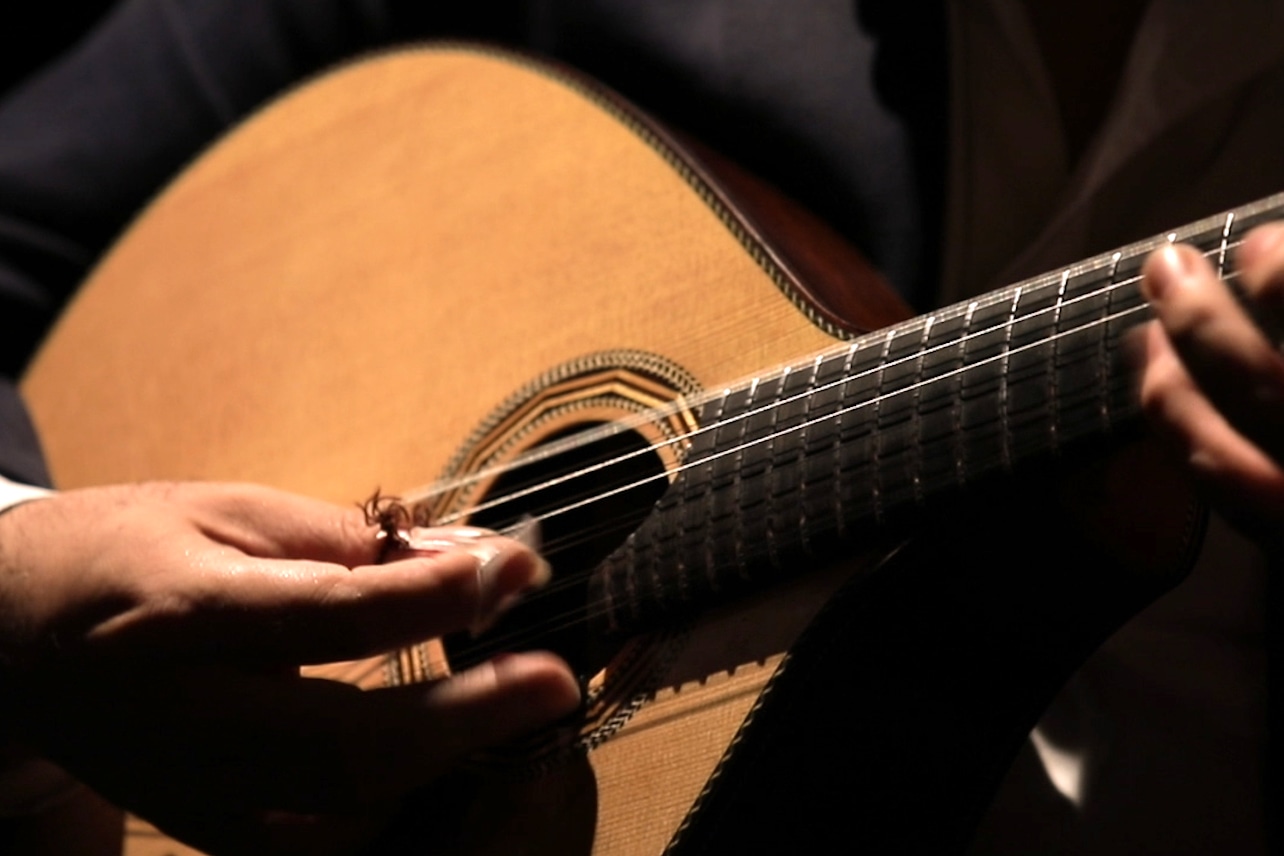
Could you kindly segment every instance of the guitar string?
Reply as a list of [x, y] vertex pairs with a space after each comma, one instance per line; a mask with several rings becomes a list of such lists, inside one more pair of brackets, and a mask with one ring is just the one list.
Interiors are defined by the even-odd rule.
[[[737, 451], [765, 442], [769, 442], [778, 437], [790, 432], [799, 430], [808, 425], [873, 404], [895, 395], [913, 391], [935, 381], [942, 380], [973, 368], [978, 368], [997, 359], [1005, 358], [1020, 350], [1053, 341], [1064, 336], [1074, 334], [1098, 325], [1122, 318], [1133, 313], [1146, 310], [1148, 306], [1142, 305], [1133, 307], [1111, 315], [1034, 342], [1020, 348], [1007, 350], [994, 357], [986, 359], [968, 366], [961, 367], [953, 371], [925, 382], [917, 383], [907, 387], [846, 408], [840, 409], [837, 413], [827, 415], [818, 419], [811, 420], [774, 433], [768, 436], [741, 445], [732, 450], [725, 450], [712, 457], [702, 459], [689, 465], [684, 465], [670, 472], [666, 472], [605, 493], [599, 493], [567, 506], [544, 513], [538, 519], [544, 519], [561, 514], [567, 513], [589, 503], [598, 501], [632, 488], [660, 478], [667, 478], [674, 473], [679, 472], [688, 467], [706, 463], [722, 455]], [[1141, 277], [1135, 277], [1116, 283], [1111, 283], [1104, 287], [1072, 299], [1072, 301], [1064, 301], [1060, 303], [1061, 308], [1073, 301], [1101, 294], [1136, 283]], [[584, 621], [594, 617], [591, 613], [591, 603], [560, 617], [573, 618], [581, 611], [584, 615], [572, 622]], [[1038, 314], [1058, 307], [1048, 307], [1050, 308], [1035, 311], [1019, 319], [1012, 319], [991, 329], [1001, 329], [1019, 321], [1034, 317]], [[745, 419], [752, 414], [742, 414], [718, 425], [723, 425], [728, 424], [733, 421]], [[1203, 253], [1206, 257], [1223, 253], [1223, 247], [1216, 248], [1218, 249]], [[548, 596], [555, 592], [549, 590], [561, 587], [551, 587], [546, 589], [541, 594]], [[1225, 276], [1227, 280], [1233, 280], [1237, 275], [1234, 271]], [[566, 585], [578, 585], [580, 581], [572, 579], [567, 581]], [[843, 378], [839, 383], [850, 383], [855, 377]], [[964, 339], [984, 335], [986, 331], [980, 331]], [[844, 345], [836, 348], [835, 352], [840, 353], [849, 346]], [[948, 346], [957, 347], [962, 340], [957, 340], [948, 344]], [[582, 436], [571, 448], [585, 443]], [[918, 359], [922, 358], [922, 353], [917, 353], [908, 359]], [[812, 389], [801, 395], [813, 395], [818, 390]], [[601, 467], [601, 464], [581, 472], [590, 472]], [[718, 426], [713, 424], [700, 430], [711, 430]], [[550, 543], [549, 548], [555, 550], [559, 545]], [[1042, 287], [1051, 287], [1054, 283], [1050, 281]], [[513, 497], [500, 497], [506, 501], [511, 501]], [[780, 402], [776, 402], [769, 406], [779, 406]], [[881, 369], [886, 370], [888, 364], [884, 364]], [[514, 467], [502, 468], [503, 472]], [[650, 451], [644, 448], [643, 453]], [[525, 464], [523, 460], [518, 466]], [[692, 436], [698, 432], [691, 432]], [[1230, 246], [1239, 246], [1237, 243]], [[571, 478], [577, 474], [571, 474]], [[554, 616], [555, 620], [560, 616]], [[619, 459], [623, 460], [625, 455]], [[565, 481], [564, 477], [561, 481]], [[546, 626], [548, 622], [544, 622]]]
[[[1147, 305], [1139, 305], [1056, 334], [1001, 353], [928, 380], [856, 404], [753, 440], [661, 473], [618, 486], [610, 490], [581, 494], [578, 500], [540, 514], [537, 519], [544, 520], [570, 512], [680, 472], [776, 439], [811, 425], [879, 403], [896, 395], [911, 393], [935, 382], [945, 380], [1010, 356], [1015, 353], [1053, 341], [1148, 309]], [[559, 543], [550, 542], [546, 547], [553, 551], [594, 535], [581, 533], [572, 534], [575, 541], [564, 539]], [[551, 584], [540, 593], [545, 597], [554, 595], [568, 585], [579, 585], [578, 580], [570, 578], [563, 585]], [[1100, 289], [1093, 293], [1098, 294], [1133, 283], [1135, 278]], [[1235, 279], [1236, 273], [1226, 275], [1227, 280]], [[734, 419], [720, 424], [731, 423]]]
[[[470, 652], [487, 654], [513, 646], [517, 641], [573, 627], [607, 614], [607, 610], [596, 610], [605, 600], [594, 603], [590, 602], [573, 608], [563, 613], [547, 617], [543, 621], [529, 627], [517, 629], [508, 634], [486, 639], [485, 643], [474, 646]], [[1119, 311], [1063, 332], [1052, 338], [1070, 335], [1108, 323], [1148, 309], [1144, 304]], [[527, 601], [532, 602], [549, 597], [567, 585], [579, 585], [586, 573], [566, 575], [570, 578], [560, 587], [551, 586], [529, 595]], [[542, 519], [571, 510], [567, 505], [550, 513], [542, 515], [536, 519]], [[844, 412], [872, 404], [873, 399], [848, 408]], [[765, 442], [770, 438], [763, 438], [738, 447], [742, 449], [760, 442]], [[911, 388], [907, 387], [883, 397], [909, 392]], [[774, 436], [780, 436], [803, 426], [795, 426]], [[998, 359], [1003, 355], [997, 355], [986, 362]], [[978, 363], [966, 368], [978, 367], [984, 363]], [[908, 450], [902, 450], [901, 454], [910, 454]], [[597, 501], [594, 497], [584, 502]], [[700, 463], [711, 460], [706, 457]], [[554, 620], [562, 623], [553, 624]], [[1008, 353], [1016, 352], [1016, 348]]]
[[[541, 521], [567, 513], [691, 468], [781, 437], [819, 423], [884, 401], [896, 395], [912, 393], [937, 381], [944, 381], [974, 369], [1066, 335], [1072, 335], [1146, 309], [1146, 306], [1137, 306], [1080, 326], [1063, 331], [1056, 337], [1038, 340], [993, 356], [929, 380], [885, 394], [777, 431], [771, 435], [752, 440], [670, 470], [618, 485], [604, 492], [597, 485], [571, 498], [570, 503], [544, 512], [533, 518]], [[632, 528], [636, 523], [622, 517], [613, 520], [599, 521], [591, 528], [580, 528], [569, 534], [545, 543], [542, 548], [549, 553], [572, 547], [606, 533]], [[555, 594], [564, 587], [555, 580], [539, 594]], [[908, 448], [897, 451], [898, 455], [913, 454], [914, 450]], [[1094, 392], [1080, 394], [1089, 401], [1096, 397]], [[578, 585], [578, 580], [568, 579], [564, 585]], [[927, 488], [935, 488], [940, 484], [927, 484]], [[942, 484], [950, 481], [937, 479]]]
[[[1011, 356], [1137, 313], [1148, 311], [1149, 307], [1144, 304], [1122, 310], [1084, 324], [1020, 346], [1006, 349], [997, 354], [893, 391], [879, 395], [772, 432], [766, 435], [718, 450], [696, 460], [685, 462], [663, 472], [635, 480], [605, 491], [598, 491], [554, 509], [542, 512], [535, 518], [541, 521], [575, 511], [587, 505], [712, 462], [776, 440], [805, 428], [817, 425], [833, 418], [850, 414], [867, 407], [879, 405], [897, 396], [910, 394], [937, 383], [961, 376]], [[744, 420], [747, 416], [738, 416], [709, 426], [723, 426]], [[536, 488], [544, 488], [570, 480], [560, 478], [542, 483]], [[578, 471], [570, 476], [576, 477], [599, 469], [595, 467]], [[614, 463], [625, 460], [630, 454], [610, 461]], [[524, 496], [532, 491], [523, 489]], [[645, 451], [657, 449], [658, 444]], [[508, 494], [501, 499], [510, 499]]]
[[[571, 533], [545, 542], [542, 546], [545, 552], [552, 553], [574, 547], [605, 534], [632, 528], [636, 526], [626, 516], [597, 521], [590, 527], [579, 527]], [[1095, 391], [1088, 391], [1066, 400], [1068, 410], [1084, 404], [1096, 404], [1099, 398]], [[957, 482], [957, 477], [939, 476], [922, 484], [922, 488], [929, 491]], [[910, 445], [894, 451], [890, 463], [896, 463], [903, 457], [917, 454], [918, 450]], [[597, 490], [581, 493], [578, 501], [590, 503], [603, 494]], [[978, 429], [999, 423], [998, 417], [977, 424]], [[622, 492], [639, 486], [643, 483], [640, 481], [620, 486]], [[562, 509], [554, 509], [546, 517], [559, 513]], [[982, 463], [988, 464], [994, 462], [985, 458]], [[788, 431], [798, 430], [798, 425]], [[1002, 460], [1001, 455], [993, 460]]]
[[[545, 616], [539, 623], [523, 628], [515, 628], [506, 635], [493, 636], [473, 645], [472, 652], [495, 653], [527, 639], [533, 639], [542, 634], [569, 628], [608, 613], [593, 608], [597, 605], [590, 602], [578, 605], [562, 613]], [[580, 585], [592, 573], [591, 569], [569, 573], [567, 584]], [[1002, 457], [996, 453], [979, 460], [983, 468], [996, 463]], [[893, 461], [914, 453], [909, 449], [902, 449], [897, 452]], [[541, 599], [542, 592], [533, 592], [526, 599], [532, 603]], [[630, 528], [622, 525], [621, 530]], [[947, 479], [939, 482], [947, 483]]]
[[[734, 451], [739, 451], [762, 442], [768, 442], [787, 433], [800, 430], [808, 425], [817, 423], [823, 419], [851, 411], [877, 402], [895, 395], [915, 391], [933, 382], [946, 379], [952, 375], [960, 374], [970, 369], [975, 368], [997, 359], [1005, 359], [1013, 353], [1048, 342], [1053, 341], [1067, 335], [1071, 335], [1096, 326], [1126, 317], [1135, 313], [1146, 311], [1149, 307], [1143, 304], [1126, 309], [1077, 327], [1014, 349], [1009, 349], [995, 356], [961, 368], [949, 373], [933, 378], [928, 381], [914, 384], [902, 389], [871, 400], [862, 402], [849, 408], [842, 409], [836, 413], [784, 429], [766, 437], [742, 445], [736, 449], [723, 451], [728, 454]], [[627, 485], [605, 494], [601, 494], [589, 497], [584, 501], [545, 513], [540, 519], [545, 519], [554, 515], [563, 513], [603, 497], [624, 491], [643, 483], [637, 482], [631, 485]], [[581, 621], [587, 621], [593, 617], [590, 604], [580, 609], [573, 610], [563, 616], [553, 616], [554, 620], [559, 617], [572, 618], [571, 622], [562, 626], [570, 626]], [[1122, 286], [1136, 282], [1139, 277], [1099, 289], [1096, 293], [1103, 293]], [[565, 585], [577, 585], [581, 583], [578, 578], [586, 574], [572, 574]], [[1224, 279], [1232, 282], [1238, 278], [1238, 273], [1233, 271], [1225, 274]], [[692, 462], [691, 466], [698, 465], [709, 461], [722, 454]], [[1204, 253], [1205, 257], [1220, 254], [1224, 250], [1219, 249]], [[667, 478], [669, 474], [665, 473], [652, 478]], [[536, 632], [548, 632], [547, 629], [536, 627]], [[904, 449], [900, 454], [909, 454], [912, 450]], [[579, 612], [583, 612], [583, 618], [576, 618]], [[501, 639], [498, 643], [509, 644], [509, 642]], [[550, 548], [555, 550], [557, 545], [549, 544]], [[1032, 313], [1026, 317], [1031, 317], [1036, 313]], [[678, 471], [687, 468], [682, 466]], [[547, 626], [549, 622], [542, 623]]]
[[[546, 635], [572, 629], [587, 624], [595, 619], [610, 615], [611, 611], [603, 607], [608, 602], [605, 598], [595, 602], [589, 601], [553, 615], [543, 617], [539, 622], [529, 625], [516, 627], [504, 634], [482, 637], [480, 641], [476, 641], [467, 649], [470, 656], [481, 659], [533, 642]], [[592, 571], [580, 571], [573, 574], [577, 585], [590, 575]], [[527, 595], [526, 602], [536, 602], [543, 590]], [[999, 460], [1000, 455], [992, 454], [982, 463], [992, 463]], [[903, 450], [898, 454], [905, 455], [911, 454], [909, 450]]]
[[[956, 349], [960, 344], [1005, 329], [1014, 321], [1007, 321], [968, 334], [963, 337], [908, 355], [768, 403], [725, 420], [710, 423], [659, 442], [505, 494], [444, 516], [434, 521], [436, 525], [449, 525], [481, 512], [496, 508], [557, 485], [691, 439], [712, 431], [747, 420], [780, 407], [856, 381], [947, 349]], [[733, 383], [719, 392], [709, 392], [689, 401], [685, 399], [582, 432], [530, 451], [509, 462], [440, 483], [421, 495], [417, 501], [426, 502], [437, 496], [465, 487], [469, 487], [569, 451], [574, 451], [624, 431], [642, 427], [681, 413], [684, 405], [697, 408], [733, 391], [754, 386], [760, 378]], [[811, 363], [857, 350], [859, 343], [844, 343], [821, 351], [811, 357]], [[909, 330], [918, 319], [864, 336], [862, 340], [880, 343], [890, 334]], [[1062, 307], [1133, 284], [1136, 280], [1127, 280], [1062, 302]], [[1019, 320], [1035, 317], [1056, 307], [1050, 307], [1030, 313]]]
[[[652, 454], [712, 431], [747, 420], [771, 410], [906, 364], [985, 336], [1047, 313], [1139, 283], [1142, 277], [1136, 276], [1094, 290], [941, 344], [766, 404], [728, 419], [710, 423], [661, 441], [501, 495], [445, 515], [433, 521], [433, 525], [451, 525], [481, 512], [495, 509], [570, 481], [647, 454]], [[538, 462], [575, 450], [626, 431], [648, 425], [681, 412], [684, 405], [698, 407], [742, 386], [734, 384], [720, 392], [708, 393], [689, 402], [683, 400], [565, 438], [518, 457], [512, 461], [436, 484], [411, 500], [416, 503], [426, 503], [438, 496], [482, 483]], [[843, 344], [814, 354], [810, 361], [815, 362], [856, 349], [856, 344]], [[917, 318], [864, 338], [880, 341], [889, 335], [912, 330]], [[1032, 295], [1059, 287], [1060, 281], [1051, 280], [1025, 292]], [[993, 302], [1005, 302], [1008, 290], [986, 295]], [[680, 473], [684, 468], [680, 465], [651, 480]], [[1059, 333], [1031, 344], [1039, 345], [1054, 341]], [[1203, 253], [1206, 258], [1219, 255], [1223, 249], [1219, 248]], [[1229, 282], [1238, 278], [1233, 270], [1223, 277]], [[920, 384], [890, 394], [919, 389]], [[1227, 243], [1227, 249], [1238, 248], [1239, 242]], [[871, 404], [881, 399], [870, 399]]]
[[[991, 360], [984, 360], [943, 376], [939, 376], [923, 383], [915, 384], [871, 401], [863, 402], [848, 410], [875, 403], [886, 397], [901, 393], [914, 392], [920, 389], [928, 383], [947, 378], [952, 374], [957, 374], [961, 371], [982, 365]], [[610, 531], [612, 529], [621, 529], [632, 524], [622, 524], [616, 527], [604, 526], [597, 526], [598, 532], [590, 532], [586, 535], [583, 531], [572, 534], [571, 538], [561, 540], [560, 544], [576, 543], [587, 537], [594, 537], [600, 532]], [[550, 517], [596, 501], [602, 494], [589, 495], [581, 494], [585, 501], [576, 503], [571, 506], [553, 510], [545, 514], [544, 517]], [[791, 431], [797, 431], [820, 420], [813, 420], [789, 428], [765, 438], [761, 438], [754, 443], [742, 445], [741, 450], [759, 442], [768, 442]], [[555, 585], [547, 592], [550, 596], [556, 594], [566, 586], [581, 585], [580, 574], [573, 574], [568, 577], [563, 585]], [[1227, 242], [1227, 244], [1211, 251], [1203, 253], [1206, 256], [1219, 255], [1223, 257], [1220, 261], [1224, 261], [1225, 250], [1239, 246], [1237, 242]], [[1104, 293], [1116, 288], [1136, 282], [1138, 278], [1133, 278], [1119, 283], [1113, 283], [1102, 289], [1098, 289], [1095, 294]], [[1142, 311], [1148, 307], [1142, 305], [1121, 313], [1117, 313], [1110, 318], [1100, 319], [1100, 323], [1106, 323], [1115, 318], [1123, 317], [1135, 311]], [[631, 489], [644, 482], [637, 482], [631, 485], [625, 485], [605, 495], [611, 495]], [[998, 359], [1005, 359], [1011, 354], [1022, 349], [1009, 349], [1005, 352], [995, 356]], [[1060, 336], [1055, 336], [1048, 339], [1033, 342], [1025, 347], [1031, 347], [1055, 340]], [[1069, 335], [1096, 324], [1088, 324], [1081, 327], [1065, 331], [1063, 335]], [[1238, 277], [1235, 271], [1225, 275], [1226, 280], [1233, 281]], [[704, 458], [699, 461], [693, 462], [692, 465], [698, 465], [714, 458]], [[556, 550], [559, 545], [555, 543], [549, 543], [550, 552]], [[1034, 316], [1038, 312], [1033, 312], [1021, 319], [1014, 319], [1010, 323]], [[651, 479], [667, 478], [670, 473], [664, 473]], [[840, 410], [839, 413], [847, 412], [847, 410]], [[1066, 302], [1062, 302], [1060, 306], [1064, 306]], [[929, 485], [931, 489], [937, 485]], [[1008, 325], [1001, 325], [999, 329]], [[805, 396], [813, 393], [804, 393]], [[743, 415], [737, 418], [744, 418]], [[908, 453], [908, 449], [903, 453]], [[676, 471], [686, 468], [684, 467]]]
[[[557, 614], [543, 617], [538, 623], [516, 627], [504, 634], [483, 637], [468, 648], [470, 656], [481, 659], [533, 642], [549, 634], [563, 631], [587, 624], [593, 620], [610, 614], [610, 609], [602, 608], [607, 601], [603, 599], [595, 602], [590, 601]], [[574, 574], [581, 583], [592, 571], [581, 571]], [[526, 598], [530, 602], [536, 601], [540, 593], [536, 592]], [[987, 461], [992, 462], [999, 460], [1000, 455], [991, 455]], [[906, 451], [900, 454], [910, 454]]]

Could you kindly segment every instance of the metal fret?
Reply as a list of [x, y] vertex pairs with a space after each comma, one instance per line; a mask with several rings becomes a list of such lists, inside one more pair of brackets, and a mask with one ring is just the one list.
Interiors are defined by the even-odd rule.
[[882, 492], [882, 460], [883, 432], [879, 430], [881, 423], [886, 375], [892, 343], [897, 330], [893, 327], [885, 337], [875, 383], [875, 394], [873, 412], [874, 435], [872, 439], [872, 470], [871, 491], [874, 519], [881, 524], [884, 518], [884, 512]]
[[[721, 555], [713, 535], [718, 521], [718, 511], [716, 503], [717, 491], [708, 490], [701, 493], [703, 518], [711, 524], [705, 528], [706, 536], [702, 542], [702, 555], [706, 574], [712, 575], [719, 562]], [[716, 406], [705, 408], [705, 415], [711, 420], [711, 424], [723, 424], [726, 418], [727, 406], [732, 391], [725, 388], [715, 400]], [[709, 483], [713, 481], [712, 464], [705, 464], [703, 468]], [[713, 578], [709, 577], [712, 584]]]
[[[770, 562], [778, 565], [780, 553], [775, 524], [777, 492], [773, 483], [778, 476], [779, 468], [777, 464], [779, 456], [777, 445], [788, 447], [789, 444], [778, 444], [780, 419], [780, 408], [774, 407], [770, 409], [769, 433], [766, 445], [766, 469], [763, 475], [763, 480], [766, 487], [763, 500], [765, 504], [763, 533], [766, 551]], [[776, 378], [777, 400], [784, 399], [788, 388], [788, 380], [792, 369], [787, 365]]]
[[916, 359], [912, 419], [912, 445], [916, 453], [916, 457], [913, 463], [912, 478], [914, 500], [916, 505], [922, 505], [924, 501], [922, 478], [924, 463], [922, 404], [922, 391], [924, 383], [924, 363], [929, 344], [930, 334], [936, 319], [934, 315], [929, 315], [924, 319], [918, 354]]
[[1218, 276], [1224, 278], [1227, 266], [1228, 252], [1228, 247], [1233, 224], [1235, 219], [1235, 213], [1231, 212], [1226, 215], [1225, 224], [1223, 228], [1216, 266], [1217, 270]]
[[[747, 453], [753, 453], [757, 445], [749, 445], [753, 439], [753, 416], [741, 418], [740, 445], [734, 456], [733, 471], [735, 504], [742, 512], [735, 517], [733, 538], [736, 572], [742, 576], [746, 574], [746, 531], [753, 532], [758, 531], [748, 524], [749, 520], [757, 517], [757, 511], [746, 488], [745, 471], [745, 458]], [[752, 414], [756, 409], [757, 395], [762, 380], [756, 376], [750, 383], [745, 402], [745, 410]], [[712, 582], [717, 583], [716, 577]]]
[[1009, 363], [1012, 345], [1012, 337], [1020, 299], [1022, 292], [1022, 286], [1018, 286], [1014, 289], [1008, 321], [1006, 325], [1002, 358], [1000, 362], [999, 393], [999, 424], [1002, 467], [1009, 472], [1012, 468], [1011, 446], [1012, 442], [1009, 414], [1009, 390], [1010, 386]]
[[799, 364], [730, 389], [702, 406], [685, 468], [629, 543], [605, 563], [611, 620], [626, 624], [635, 594], [641, 599], [669, 566], [683, 569], [695, 594], [790, 571], [798, 557], [826, 551], [838, 541], [893, 520], [949, 491], [1090, 437], [1108, 434], [1139, 412], [1119, 352], [1122, 335], [1151, 316], [1139, 290], [1141, 260], [1165, 241], [1190, 241], [1215, 260], [1219, 273], [1230, 272], [1236, 234], [1280, 212], [1284, 194], [1085, 262], [857, 339]]
[[[804, 458], [803, 465], [799, 467], [799, 475], [798, 490], [800, 495], [799, 512], [799, 531], [804, 551], [811, 554], [812, 546], [809, 528], [811, 521], [807, 511], [807, 499], [811, 493], [811, 483], [808, 477], [808, 469], [806, 465], [806, 458], [809, 452], [809, 422], [805, 419], [799, 430], [798, 444]], [[811, 374], [807, 384], [807, 391], [803, 400], [803, 413], [814, 412], [814, 395], [819, 382], [819, 373], [824, 357], [818, 355], [812, 362]]]
[[[842, 478], [842, 440], [844, 433], [844, 418], [846, 414], [843, 404], [848, 400], [848, 386], [852, 380], [855, 355], [861, 346], [860, 339], [851, 343], [845, 353], [843, 373], [843, 380], [839, 387], [839, 408], [834, 418], [834, 453], [836, 477]], [[847, 526], [848, 516], [845, 512], [844, 497], [845, 491], [836, 488], [832, 493], [837, 524], [835, 529], [839, 538], [847, 537]]]
[[[1113, 423], [1108, 392], [1108, 380], [1109, 354], [1108, 333], [1109, 329], [1108, 324], [1102, 326], [1098, 346], [1098, 359], [1097, 363], [1099, 404], [1102, 430], [1107, 433], [1111, 428]], [[1115, 252], [1112, 257], [1109, 281], [1111, 286], [1117, 285], [1117, 275], [1119, 263], [1123, 256], [1121, 252]], [[1114, 301], [1115, 289], [1111, 288], [1105, 291], [1105, 302], [1103, 318], [1109, 318]]]
[[1058, 366], [1058, 356], [1060, 352], [1060, 337], [1062, 313], [1070, 272], [1067, 270], [1062, 272], [1058, 288], [1052, 325], [1053, 336], [1048, 356], [1048, 384], [1050, 419], [1049, 431], [1050, 449], [1054, 454], [1060, 450], [1059, 426], [1060, 422], [1060, 390]]
[[963, 327], [963, 334], [960, 338], [958, 348], [959, 371], [956, 372], [954, 380], [954, 403], [953, 407], [954, 425], [953, 443], [955, 450], [954, 457], [957, 483], [961, 486], [967, 481], [967, 451], [962, 421], [962, 408], [964, 373], [962, 369], [967, 365], [967, 344], [971, 338], [972, 326], [978, 304], [975, 300], [968, 304]]

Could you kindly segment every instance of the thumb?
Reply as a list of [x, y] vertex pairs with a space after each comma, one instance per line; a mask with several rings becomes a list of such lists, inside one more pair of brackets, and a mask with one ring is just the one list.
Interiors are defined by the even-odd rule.
[[[440, 682], [358, 692], [339, 691], [328, 682], [307, 680], [291, 685], [251, 678], [252, 706], [256, 720], [243, 734], [256, 735], [276, 752], [277, 763], [266, 764], [251, 753], [221, 778], [233, 787], [235, 797], [193, 799], [191, 793], [175, 793], [172, 806], [150, 794], [149, 816], [173, 833], [182, 833], [187, 840], [230, 852], [346, 852], [387, 820], [386, 810], [410, 792], [425, 786], [479, 750], [507, 742], [571, 713], [579, 704], [580, 690], [567, 665], [550, 653], [532, 652], [503, 656]], [[297, 727], [281, 734], [272, 723], [293, 722]]]
[[581, 695], [577, 681], [564, 661], [547, 652], [525, 652], [500, 655], [448, 679], [415, 688], [398, 688], [389, 692], [406, 693], [397, 703], [407, 705], [407, 723], [422, 719], [424, 727], [412, 728], [410, 744], [421, 758], [407, 769], [437, 761], [452, 764], [478, 750], [502, 743], [546, 725], [572, 712], [578, 707]]
[[[328, 768], [343, 770], [342, 779], [325, 784], [326, 771], [321, 773], [312, 784], [320, 787], [311, 804], [322, 811], [380, 804], [431, 782], [478, 751], [504, 743], [548, 725], [575, 711], [580, 702], [580, 688], [568, 666], [559, 658], [545, 651], [502, 655], [466, 671], [440, 681], [372, 690], [345, 696], [329, 727], [341, 722], [343, 727], [332, 727], [331, 744], [343, 761]], [[336, 805], [326, 802], [341, 794]], [[290, 708], [296, 699], [292, 698], [283, 705]]]

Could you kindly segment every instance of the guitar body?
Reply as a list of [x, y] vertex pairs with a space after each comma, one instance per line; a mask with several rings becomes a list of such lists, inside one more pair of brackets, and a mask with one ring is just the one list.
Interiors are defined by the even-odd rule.
[[[483, 470], [577, 427], [636, 416], [822, 350], [850, 331], [879, 328], [908, 314], [869, 270], [820, 227], [727, 166], [693, 157], [610, 96], [511, 56], [442, 48], [387, 55], [351, 66], [285, 96], [205, 154], [147, 209], [90, 279], [37, 358], [22, 386], [61, 488], [150, 479], [247, 480], [348, 504], [376, 490], [412, 496], [442, 476]], [[740, 835], [788, 825], [737, 795], [755, 781], [794, 791], [807, 779], [821, 792], [824, 761], [880, 757], [907, 781], [897, 785], [872, 766], [854, 787], [894, 797], [930, 764], [927, 750], [882, 756], [940, 717], [943, 698], [960, 704], [939, 739], [965, 739], [976, 723], [1003, 723], [994, 754], [957, 767], [981, 778], [945, 841], [958, 842], [1038, 709], [1073, 664], [1184, 566], [1196, 526], [1188, 494], [1177, 485], [1141, 521], [1118, 510], [1143, 505], [1126, 493], [1091, 518], [1063, 522], [1058, 511], [1030, 515], [1060, 530], [1086, 525], [1088, 546], [1037, 560], [1047, 583], [1013, 586], [1005, 572], [966, 587], [984, 606], [962, 609], [957, 583], [924, 599], [927, 568], [964, 561], [952, 549], [911, 547], [889, 561], [891, 537], [869, 545], [860, 556], [678, 628], [657, 629], [617, 650], [594, 680], [600, 702], [563, 743], [534, 751], [537, 761], [494, 761], [460, 773], [475, 799], [444, 848], [471, 853], [659, 853], [681, 828], [677, 850], [728, 847], [716, 827], [739, 817]], [[1036, 661], [1054, 663], [1002, 717], [957, 694], [979, 661], [953, 634], [996, 624], [1019, 608], [1037, 617], [985, 639], [988, 653], [1040, 631], [1081, 627], [1081, 638], [985, 665], [974, 694], [981, 698]], [[440, 676], [448, 658], [436, 643], [380, 661], [318, 667], [317, 672], [368, 686]], [[925, 682], [927, 665], [949, 676], [943, 696], [920, 696], [898, 736], [866, 733], [890, 715], [861, 720], [859, 691], [888, 704], [906, 687], [868, 684], [899, 668], [909, 687]], [[125, 850], [134, 856], [181, 852], [181, 847], [131, 818]], [[792, 781], [774, 754], [806, 737], [797, 752], [844, 746], [798, 766]], [[1145, 565], [1122, 580], [1095, 558], [1098, 549]], [[1058, 592], [1058, 618], [1030, 611], [1020, 599]], [[1073, 613], [1113, 588], [1121, 595], [1087, 619]], [[1117, 476], [1103, 469], [1069, 490], [1093, 492]], [[929, 622], [949, 637], [944, 659], [923, 635]], [[851, 733], [806, 726], [843, 712]], [[647, 422], [637, 432], [652, 442], [679, 429]], [[916, 833], [893, 828], [868, 842], [914, 841]], [[465, 495], [437, 507], [445, 515], [477, 498]], [[770, 693], [763, 692], [783, 660], [794, 660]], [[967, 530], [962, 517], [947, 515], [947, 532]], [[844, 584], [840, 604], [813, 618]], [[1061, 488], [1042, 509], [1060, 509]], [[1010, 566], [1019, 579], [1028, 553]], [[911, 559], [918, 570], [890, 574]]]

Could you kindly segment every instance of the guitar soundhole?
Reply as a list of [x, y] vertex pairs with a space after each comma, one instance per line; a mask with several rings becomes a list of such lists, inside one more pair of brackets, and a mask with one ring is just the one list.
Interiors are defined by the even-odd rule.
[[[488, 631], [475, 639], [466, 633], [455, 634], [444, 640], [452, 669], [468, 668], [501, 651], [548, 649], [565, 658], [584, 680], [599, 671], [615, 652], [593, 644], [594, 605], [589, 602], [588, 582], [591, 572], [639, 525], [668, 485], [663, 462], [642, 435], [627, 430], [517, 468], [499, 478], [479, 505], [495, 504], [471, 516], [469, 523], [502, 531], [530, 516], [540, 521], [541, 550], [553, 567], [554, 577], [544, 590], [532, 593]], [[597, 425], [584, 424], [548, 438], [545, 446]]]

